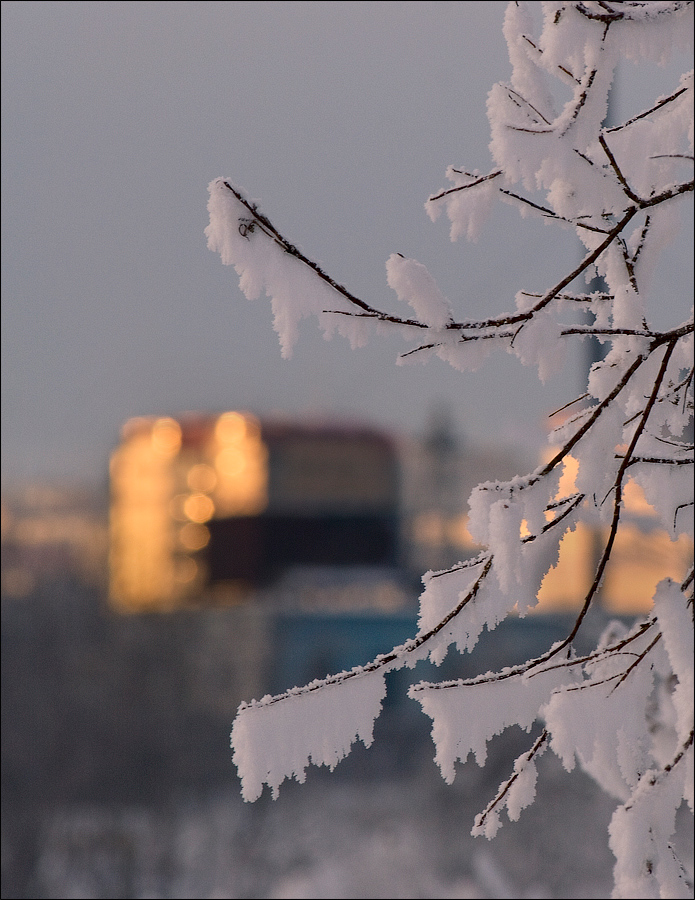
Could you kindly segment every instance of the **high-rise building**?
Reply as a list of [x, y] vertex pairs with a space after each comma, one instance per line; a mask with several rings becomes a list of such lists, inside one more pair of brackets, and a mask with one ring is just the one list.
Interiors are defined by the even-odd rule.
[[247, 412], [230, 411], [215, 415], [130, 419], [123, 428], [122, 440], [110, 461], [110, 558], [109, 595], [113, 606], [124, 611], [173, 608], [199, 598], [230, 600], [246, 587], [267, 582], [285, 568], [296, 564], [395, 565], [398, 553], [398, 476], [396, 451], [387, 437], [370, 429], [334, 425], [310, 426], [293, 423], [262, 422]]

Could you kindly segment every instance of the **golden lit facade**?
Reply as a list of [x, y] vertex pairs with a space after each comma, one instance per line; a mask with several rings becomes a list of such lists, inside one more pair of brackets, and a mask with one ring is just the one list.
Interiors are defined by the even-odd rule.
[[[692, 562], [693, 542], [685, 534], [673, 541], [666, 530], [659, 525], [656, 512], [646, 500], [640, 486], [628, 479], [623, 494], [624, 509], [599, 594], [600, 601], [606, 610], [615, 614], [633, 615], [649, 611], [657, 584], [667, 576], [681, 582]], [[580, 522], [574, 530], [566, 533], [561, 541], [558, 562], [546, 575], [539, 593], [538, 612], [566, 611], [579, 608], [591, 586], [599, 556], [605, 546], [609, 528], [593, 529]], [[557, 498], [573, 494], [577, 467], [577, 461], [569, 455], [566, 460]]]
[[249, 588], [271, 584], [288, 569], [297, 566], [395, 565], [399, 551], [398, 468], [395, 448], [387, 437], [368, 428], [325, 423], [317, 425], [275, 421], [262, 423], [246, 412], [230, 411], [217, 415], [131, 419], [124, 427], [121, 443], [111, 457], [109, 594], [112, 606], [121, 611], [170, 610], [192, 602], [230, 603], [249, 596]]
[[[667, 576], [681, 582], [692, 563], [693, 541], [684, 534], [674, 541], [660, 524], [656, 513], [634, 481], [627, 480], [623, 493], [624, 509], [597, 600], [607, 612], [618, 615], [636, 615], [650, 610], [657, 584]], [[566, 533], [560, 543], [558, 562], [550, 568], [541, 585], [535, 610], [540, 613], [571, 613], [580, 609], [593, 581], [599, 557], [608, 538], [608, 527], [594, 528], [580, 521], [575, 529]], [[430, 554], [418, 553], [418, 563], [425, 559], [429, 568], [446, 568], [460, 559], [477, 555], [484, 548], [475, 542], [468, 530], [468, 516], [441, 508], [420, 511], [410, 519], [410, 534], [417, 551], [424, 549]], [[576, 458], [567, 456], [555, 500], [574, 494], [578, 468]], [[549, 449], [543, 461], [551, 459], [555, 452]], [[524, 524], [519, 535], [523, 537], [529, 533]]]
[[209, 523], [215, 518], [258, 514], [267, 507], [267, 449], [261, 439], [259, 422], [249, 414], [231, 410], [214, 417], [191, 417], [178, 421], [171, 417], [130, 419], [123, 428], [122, 440], [110, 460], [110, 515], [109, 594], [111, 603], [122, 612], [172, 609], [201, 592], [208, 579], [204, 551], [210, 540]]

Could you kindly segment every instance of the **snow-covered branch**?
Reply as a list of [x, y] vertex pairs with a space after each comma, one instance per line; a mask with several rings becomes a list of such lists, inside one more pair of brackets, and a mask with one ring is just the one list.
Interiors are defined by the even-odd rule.
[[[465, 680], [415, 683], [409, 691], [432, 720], [437, 763], [448, 781], [471, 751], [482, 766], [489, 739], [511, 725], [543, 729], [475, 823], [474, 833], [493, 836], [504, 807], [513, 821], [535, 796], [536, 758], [550, 747], [570, 770], [577, 762], [620, 803], [610, 826], [610, 845], [616, 856], [614, 897], [689, 897], [691, 888], [671, 845], [676, 811], [684, 798], [693, 810], [693, 578], [675, 573], [658, 584], [651, 616], [631, 627], [612, 622], [594, 651], [577, 656], [574, 644], [600, 589], [623, 523], [628, 479], [639, 486], [673, 540], [692, 533], [692, 508], [693, 321], [685, 308], [666, 329], [655, 324], [660, 292], [651, 284], [659, 254], [673, 234], [673, 220], [695, 188], [687, 170], [693, 160], [693, 72], [686, 73], [665, 97], [645, 97], [641, 113], [604, 128], [608, 94], [619, 59], [660, 59], [692, 36], [693, 2], [542, 2], [542, 32], [536, 36], [531, 3], [510, 2], [503, 25], [512, 67], [510, 83], [494, 85], [488, 99], [493, 164], [485, 173], [459, 166], [446, 170], [451, 186], [434, 192], [424, 205], [433, 221], [445, 210], [452, 238], [475, 240], [496, 199], [577, 236], [585, 250], [581, 261], [557, 259], [558, 271], [544, 290], [522, 286], [501, 314], [465, 321], [422, 263], [393, 253], [386, 264], [388, 284], [411, 311], [406, 316], [379, 308], [343, 286], [279, 232], [265, 213], [228, 177], [210, 183], [208, 246], [236, 269], [242, 290], [252, 300], [265, 291], [271, 301], [284, 355], [290, 355], [300, 319], [314, 315], [327, 336], [338, 330], [357, 347], [367, 340], [376, 321], [415, 343], [400, 359], [428, 351], [461, 370], [474, 369], [495, 346], [512, 353], [546, 380], [562, 360], [568, 340], [600, 339], [606, 352], [590, 369], [586, 391], [554, 412], [576, 409], [550, 436], [555, 449], [551, 459], [524, 477], [480, 485], [469, 498], [469, 532], [486, 552], [449, 569], [425, 575], [417, 635], [364, 666], [240, 706], [231, 737], [245, 798], [255, 800], [267, 783], [275, 794], [285, 777], [303, 780], [308, 764], [337, 765], [357, 738], [369, 745], [385, 692], [385, 673], [426, 658], [439, 664], [452, 646], [469, 653], [485, 627], [491, 631], [510, 614], [523, 616], [535, 606], [543, 579], [557, 561], [561, 539], [585, 519], [603, 534], [593, 576], [569, 633], [533, 660]], [[571, 459], [578, 469], [571, 489], [560, 480]], [[599, 292], [582, 290], [597, 274], [606, 284]], [[578, 325], [578, 308], [592, 318]], [[555, 97], [571, 95], [558, 109]]]

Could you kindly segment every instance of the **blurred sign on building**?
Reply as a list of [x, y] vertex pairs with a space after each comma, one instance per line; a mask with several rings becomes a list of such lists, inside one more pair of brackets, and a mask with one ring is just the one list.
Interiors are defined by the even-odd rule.
[[389, 438], [370, 429], [329, 425], [316, 427], [291, 423], [262, 422], [247, 412], [231, 411], [215, 415], [130, 419], [123, 428], [122, 441], [111, 456], [109, 595], [112, 604], [124, 612], [174, 608], [199, 598], [230, 600], [246, 587], [267, 583], [293, 565], [395, 565], [398, 553], [398, 469], [396, 452]]

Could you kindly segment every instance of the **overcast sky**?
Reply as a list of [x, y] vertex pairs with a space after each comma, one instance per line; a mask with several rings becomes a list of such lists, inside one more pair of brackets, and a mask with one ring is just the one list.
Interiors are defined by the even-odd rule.
[[[384, 265], [392, 251], [417, 258], [429, 267], [462, 316], [506, 310], [518, 289], [542, 290], [577, 263], [580, 251], [570, 241], [548, 245], [552, 232], [502, 207], [477, 245], [449, 244], [446, 221], [431, 224], [422, 207], [428, 195], [444, 186], [447, 164], [489, 169], [486, 98], [491, 85], [511, 74], [502, 30], [505, 2], [2, 2], [2, 399], [3, 483], [39, 477], [101, 483], [122, 422], [130, 416], [235, 408], [303, 415], [350, 416], [405, 433], [422, 431], [434, 406], [448, 403], [460, 434], [478, 442], [540, 444], [547, 413], [583, 391], [581, 356], [569, 354], [563, 375], [545, 388], [513, 358], [497, 354], [476, 374], [461, 375], [440, 361], [397, 368], [401, 340], [374, 337], [366, 349], [354, 351], [339, 337], [327, 344], [308, 320], [291, 361], [282, 360], [268, 302], [244, 299], [234, 273], [205, 247], [207, 184], [221, 174], [242, 185], [283, 233], [351, 290], [376, 305], [393, 305]], [[650, 70], [648, 98], [671, 89], [688, 61], [681, 57], [667, 70]], [[665, 286], [665, 306], [671, 305], [679, 286]]]

